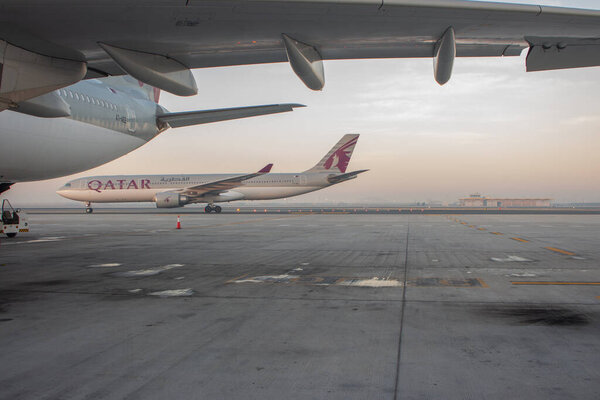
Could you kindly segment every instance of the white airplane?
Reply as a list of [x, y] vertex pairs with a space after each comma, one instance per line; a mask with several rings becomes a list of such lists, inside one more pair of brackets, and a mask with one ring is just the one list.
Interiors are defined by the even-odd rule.
[[65, 198], [85, 202], [87, 214], [92, 212], [91, 203], [132, 202], [155, 202], [158, 208], [172, 208], [194, 203], [206, 203], [205, 212], [221, 212], [221, 207], [213, 203], [241, 200], [267, 200], [292, 197], [325, 188], [355, 178], [366, 169], [346, 173], [347, 167], [358, 139], [359, 134], [346, 134], [313, 168], [301, 173], [269, 173], [273, 164], [269, 164], [259, 171], [251, 174], [161, 175], [107, 176], [97, 176], [81, 178], [69, 181], [56, 192]]
[[[323, 89], [325, 82], [323, 60], [343, 59], [432, 57], [435, 80], [442, 85], [451, 78], [455, 57], [516, 56], [528, 47], [527, 71], [600, 66], [600, 11], [542, 6], [454, 0], [275, 0], [261, 1], [239, 0], [0, 0], [0, 110], [15, 110], [25, 114], [5, 111], [0, 114], [0, 193], [16, 181], [37, 180], [80, 171], [113, 159], [141, 145], [167, 125], [176, 126], [194, 122], [195, 115], [163, 115], [164, 111], [149, 103], [145, 108], [137, 94], [93, 79], [127, 74], [148, 85], [182, 96], [197, 95], [198, 89], [190, 68], [199, 68], [289, 61], [293, 70], [306, 86], [314, 90]], [[282, 106], [288, 111], [293, 105]]]
[[58, 177], [86, 170], [117, 158], [141, 146], [170, 127], [179, 127], [253, 116], [290, 111], [300, 104], [281, 104], [212, 110], [171, 113], [158, 104], [160, 91], [128, 76], [87, 80], [20, 103], [14, 111], [0, 112], [0, 193], [8, 189], [12, 183]]

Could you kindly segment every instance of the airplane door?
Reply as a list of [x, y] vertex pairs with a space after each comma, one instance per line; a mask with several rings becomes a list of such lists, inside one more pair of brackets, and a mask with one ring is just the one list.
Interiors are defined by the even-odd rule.
[[134, 111], [128, 107], [127, 108], [127, 128], [129, 132], [135, 132], [136, 130], [136, 116]]

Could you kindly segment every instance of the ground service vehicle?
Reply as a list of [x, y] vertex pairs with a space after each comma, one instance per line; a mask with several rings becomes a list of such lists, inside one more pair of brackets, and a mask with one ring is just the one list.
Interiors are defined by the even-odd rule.
[[7, 237], [12, 238], [21, 232], [29, 232], [29, 222], [26, 213], [20, 209], [14, 209], [8, 200], [4, 199], [2, 203], [2, 210], [1, 214], [2, 222], [0, 226], [0, 233], [4, 233]]

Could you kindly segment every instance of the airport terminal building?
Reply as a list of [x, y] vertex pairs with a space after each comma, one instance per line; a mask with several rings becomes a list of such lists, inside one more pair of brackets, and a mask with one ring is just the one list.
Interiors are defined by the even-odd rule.
[[550, 207], [550, 203], [552, 199], [546, 198], [490, 198], [477, 194], [472, 194], [468, 197], [460, 199], [460, 206], [463, 207]]

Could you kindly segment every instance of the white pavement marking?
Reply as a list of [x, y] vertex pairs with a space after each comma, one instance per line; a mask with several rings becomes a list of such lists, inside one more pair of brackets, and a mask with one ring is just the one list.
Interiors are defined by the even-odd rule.
[[163, 298], [170, 297], [181, 297], [192, 296], [194, 292], [191, 288], [187, 288], [185, 289], [175, 289], [153, 292], [149, 293], [149, 295]]
[[398, 287], [403, 286], [403, 282], [393, 279], [381, 278], [375, 277], [368, 279], [359, 279], [337, 278], [333, 277], [333, 280], [328, 281], [321, 277], [315, 277], [305, 276], [302, 281], [300, 275], [285, 274], [275, 275], [258, 276], [232, 281], [234, 283], [280, 283], [284, 284], [295, 283], [301, 283], [319, 286], [339, 285], [343, 286], [362, 287], [380, 288], [383, 287]]
[[537, 276], [536, 274], [528, 273], [514, 273], [506, 276], [515, 277], [533, 277]]
[[258, 276], [246, 279], [235, 280], [234, 283], [264, 283], [268, 282], [287, 281], [298, 278], [300, 276], [296, 275], [283, 274], [277, 275]]
[[58, 236], [60, 237], [43, 237], [39, 239], [35, 239], [31, 240], [23, 241], [9, 243], [5, 243], [4, 245], [9, 244], [29, 244], [34, 243], [53, 242], [58, 241], [66, 239], [66, 237]]
[[143, 290], [139, 288], [137, 288], [135, 289], [130, 290], [127, 292], [134, 293], [139, 293]]
[[393, 279], [382, 279], [376, 277], [369, 279], [356, 279], [344, 281], [338, 284], [345, 286], [372, 287], [399, 287], [403, 286], [403, 282]]
[[502, 258], [492, 257], [491, 260], [497, 262], [529, 262], [534, 261], [529, 259], [517, 256], [511, 256], [513, 255], [509, 256], [505, 257], [507, 258]]
[[97, 264], [89, 265], [88, 268], [102, 268], [117, 267], [123, 265], [120, 263], [106, 263], [102, 264]]
[[167, 265], [158, 267], [139, 270], [135, 270], [116, 273], [113, 275], [121, 277], [143, 277], [156, 275], [162, 272], [175, 268], [182, 267], [184, 264], [171, 264]]

